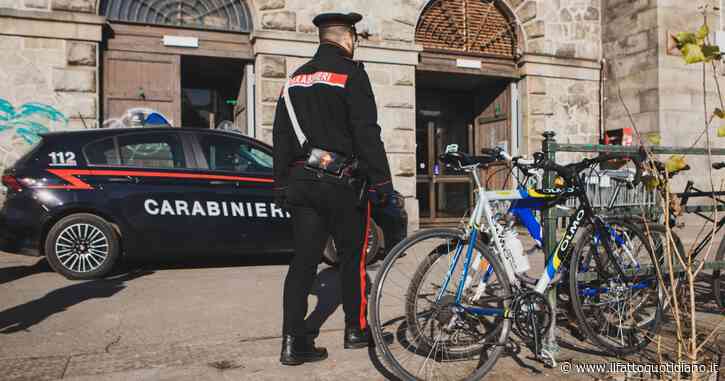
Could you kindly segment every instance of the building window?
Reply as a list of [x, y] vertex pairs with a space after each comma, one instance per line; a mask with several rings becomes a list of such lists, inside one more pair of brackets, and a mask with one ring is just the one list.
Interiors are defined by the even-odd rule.
[[251, 32], [252, 26], [249, 9], [243, 0], [101, 0], [101, 13], [110, 20], [126, 22], [206, 29]]
[[420, 18], [416, 31], [416, 42], [422, 45], [426, 50], [455, 52], [459, 54], [490, 55], [511, 58], [515, 58], [517, 45], [515, 27], [515, 21], [510, 19], [502, 10], [499, 0], [432, 0], [424, 10]]

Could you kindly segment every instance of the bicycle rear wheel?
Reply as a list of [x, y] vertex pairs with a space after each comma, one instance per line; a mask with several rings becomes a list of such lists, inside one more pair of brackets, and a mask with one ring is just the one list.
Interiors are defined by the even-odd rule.
[[[382, 352], [384, 361], [397, 376], [405, 380], [478, 380], [490, 371], [502, 352], [510, 330], [511, 322], [502, 316], [510, 305], [511, 287], [502, 265], [489, 249], [478, 242], [473, 243], [473, 255], [481, 258], [481, 263], [492, 264], [492, 269], [484, 290], [477, 287], [481, 276], [486, 273], [485, 269], [477, 273], [474, 281], [465, 282], [461, 304], [455, 302], [456, 290], [461, 279], [469, 244], [460, 229], [429, 229], [413, 234], [393, 248], [385, 260], [374, 282], [371, 299], [371, 329], [377, 348]], [[470, 307], [502, 312], [496, 316], [482, 316], [472, 313]], [[445, 282], [449, 272], [453, 275]]]
[[[656, 275], [640, 271], [661, 264], [661, 258], [656, 257], [643, 232], [631, 224], [624, 221], [607, 221], [609, 232], [603, 237], [598, 237], [592, 224], [584, 229], [574, 249], [569, 268], [570, 282], [569, 286], [572, 308], [576, 316], [578, 326], [596, 346], [620, 355], [633, 353], [642, 349], [649, 343], [660, 326], [665, 293]], [[603, 239], [609, 240], [613, 258], [628, 278], [626, 281], [619, 276], [614, 264], [604, 249]], [[604, 278], [601, 274], [609, 274], [609, 278]]]

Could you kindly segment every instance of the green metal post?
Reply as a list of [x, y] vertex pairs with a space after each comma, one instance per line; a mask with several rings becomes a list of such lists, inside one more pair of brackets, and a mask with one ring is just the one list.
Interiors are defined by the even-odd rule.
[[[557, 218], [554, 212], [553, 208], [548, 208], [543, 211], [543, 245], [545, 254], [548, 258], [554, 250], [556, 239]], [[554, 163], [556, 160], [556, 146], [555, 133], [552, 131], [547, 131], [543, 133], [544, 139], [542, 143], [542, 151], [546, 158]], [[543, 178], [543, 189], [550, 189], [554, 187], [555, 175], [554, 171], [545, 171]]]
[[[557, 298], [557, 286], [553, 285], [548, 292], [547, 297], [548, 301], [551, 306], [553, 323], [547, 337], [543, 342], [541, 355], [551, 361], [551, 366], [556, 366], [556, 358], [559, 352], [559, 347], [556, 340], [557, 332], [556, 323], [556, 318], [557, 310], [556, 306]], [[543, 246], [547, 261], [554, 250], [556, 242], [557, 218], [553, 208], [548, 208], [543, 211]], [[555, 162], [556, 158], [557, 145], [554, 131], [547, 131], [543, 134], [544, 138], [542, 145], [542, 152], [548, 160]], [[543, 189], [550, 189], [554, 187], [555, 175], [552, 171], [545, 171], [543, 179]]]

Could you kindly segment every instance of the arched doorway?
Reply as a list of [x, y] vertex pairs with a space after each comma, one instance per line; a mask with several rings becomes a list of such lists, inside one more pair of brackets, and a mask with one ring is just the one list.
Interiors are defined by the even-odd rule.
[[[473, 187], [467, 176], [444, 168], [436, 159], [448, 144], [458, 144], [460, 149], [476, 155], [483, 148], [500, 146], [510, 152], [517, 150], [518, 97], [514, 83], [518, 77], [517, 63], [519, 39], [517, 24], [501, 0], [432, 0], [423, 8], [416, 30], [416, 43], [423, 46], [416, 75], [417, 197], [420, 203], [420, 225], [440, 225], [457, 223], [473, 203]], [[489, 188], [507, 187], [506, 176], [483, 173], [483, 179], [490, 178]]]
[[250, 41], [252, 22], [249, 8], [244, 0], [100, 0], [99, 12], [109, 20], [109, 26], [104, 34], [102, 77], [104, 125], [116, 125], [127, 116], [128, 110], [143, 109], [155, 110], [168, 117], [174, 126], [215, 128], [225, 121], [232, 122], [240, 131], [247, 132], [247, 126], [252, 124], [253, 96], [251, 76], [253, 56]]

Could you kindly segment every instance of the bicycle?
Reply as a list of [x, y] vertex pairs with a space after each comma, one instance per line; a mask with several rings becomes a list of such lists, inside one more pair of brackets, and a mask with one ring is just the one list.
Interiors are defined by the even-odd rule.
[[[716, 208], [721, 211], [725, 205], [725, 192], [721, 191], [710, 192], [699, 189], [695, 186], [693, 181], [687, 181], [683, 192], [674, 194], [679, 201], [679, 208], [675, 208], [671, 202], [669, 206], [669, 225], [673, 227], [678, 226], [678, 215], [680, 210], [689, 213], [693, 213], [710, 223], [715, 223], [715, 229], [706, 229], [706, 233], [692, 249], [690, 253], [686, 253], [681, 244], [675, 246], [678, 254], [686, 264], [688, 257], [694, 260], [708, 247], [712, 241], [725, 225], [725, 213], [717, 222], [704, 213], [712, 211], [712, 206], [707, 205], [687, 206], [690, 199], [703, 198], [714, 199], [717, 204]], [[725, 308], [725, 272], [719, 269], [713, 269], [711, 276], [711, 289], [714, 299], [720, 308]], [[717, 263], [725, 260], [725, 238], [719, 244], [714, 259]], [[687, 165], [682, 168], [669, 174], [669, 178], [691, 169]], [[712, 163], [713, 169], [718, 170], [725, 168], [725, 162]], [[657, 168], [664, 177], [664, 164], [658, 163]], [[681, 241], [676, 232], [672, 231], [673, 239], [677, 242]], [[679, 265], [679, 261], [676, 261], [675, 265]]]
[[[384, 361], [403, 379], [435, 378], [440, 375], [467, 380], [480, 379], [493, 367], [503, 350], [513, 327], [521, 336], [533, 342], [537, 355], [541, 352], [541, 340], [555, 320], [544, 294], [561, 268], [569, 268], [571, 297], [575, 312], [585, 326], [592, 323], [582, 317], [587, 313], [606, 323], [604, 329], [592, 325], [584, 330], [593, 341], [618, 353], [628, 352], [649, 342], [648, 334], [658, 329], [662, 308], [662, 291], [653, 277], [642, 278], [636, 273], [643, 263], [630, 255], [614, 256], [611, 241], [612, 236], [604, 221], [593, 212], [578, 174], [586, 168], [609, 160], [626, 158], [632, 155], [606, 155], [561, 167], [539, 155], [535, 162], [529, 164], [520, 158], [511, 158], [503, 152], [473, 157], [448, 148], [440, 161], [470, 173], [476, 187], [476, 206], [462, 229], [422, 229], [394, 247], [384, 262], [373, 285], [371, 303], [371, 328], [376, 345], [382, 350]], [[546, 270], [531, 291], [516, 276], [516, 261], [502, 234], [503, 229], [494, 219], [489, 201], [522, 199], [520, 191], [486, 192], [477, 173], [479, 168], [504, 159], [521, 168], [537, 168], [553, 171], [564, 179], [566, 187], [532, 192], [551, 206], [576, 196], [581, 203], [564, 235], [547, 261]], [[401, 289], [406, 289], [405, 297], [396, 297], [403, 305], [402, 316], [384, 316], [382, 307], [400, 307], [400, 303], [384, 304], [385, 286], [389, 283], [400, 286], [399, 275], [405, 276], [404, 267], [414, 268], [413, 275]], [[582, 228], [596, 238], [594, 247], [604, 246], [604, 256], [584, 250], [572, 251], [575, 236]], [[657, 261], [645, 239], [640, 238], [650, 263]], [[393, 355], [395, 341], [383, 340], [392, 333], [402, 349], [400, 356]], [[601, 336], [608, 337], [615, 325], [619, 344], [605, 341]], [[619, 319], [613, 325], [606, 309], [613, 305]], [[478, 282], [469, 282], [469, 270], [480, 268]], [[643, 296], [632, 311], [626, 305], [636, 296]], [[639, 180], [641, 158], [637, 157], [635, 181]], [[443, 371], [434, 369], [433, 362], [448, 367]], [[417, 253], [425, 258], [421, 261], [412, 260]], [[636, 316], [646, 317], [641, 321], [630, 321]], [[427, 279], [437, 271], [439, 276]], [[652, 299], [646, 290], [656, 294]], [[414, 361], [413, 369], [405, 368]], [[451, 292], [448, 287], [457, 283]], [[383, 332], [390, 327], [394, 332]]]

